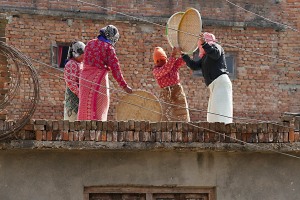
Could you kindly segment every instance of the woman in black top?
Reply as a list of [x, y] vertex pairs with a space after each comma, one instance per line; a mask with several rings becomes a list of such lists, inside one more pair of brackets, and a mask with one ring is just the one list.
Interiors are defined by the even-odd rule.
[[200, 37], [198, 43], [200, 60], [196, 61], [192, 60], [187, 54], [182, 55], [183, 60], [184, 60], [189, 68], [193, 70], [201, 70], [204, 77], [205, 83], [208, 87], [210, 91], [207, 114], [207, 122], [217, 122], [232, 123], [233, 112], [232, 89], [232, 84], [230, 80], [228, 75], [225, 57], [225, 53], [222, 47], [218, 43], [217, 45], [215, 37], [212, 33], [200, 33]]

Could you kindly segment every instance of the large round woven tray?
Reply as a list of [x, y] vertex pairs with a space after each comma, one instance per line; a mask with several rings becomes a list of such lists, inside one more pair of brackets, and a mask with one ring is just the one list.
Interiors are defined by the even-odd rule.
[[140, 90], [136, 90], [131, 94], [127, 94], [121, 98], [119, 102], [116, 106], [116, 116], [115, 116], [117, 121], [126, 121], [130, 120], [145, 121], [150, 121], [154, 122], [161, 121], [161, 115], [162, 109], [157, 97], [153, 95], [153, 94], [146, 91]]
[[199, 37], [198, 37], [202, 30], [202, 22], [200, 13], [196, 9], [192, 8], [190, 8], [185, 12], [180, 21], [178, 28], [178, 43], [184, 53], [189, 54], [193, 53], [197, 48], [197, 44]]
[[171, 16], [167, 22], [166, 31], [166, 33], [169, 45], [173, 48], [174, 47], [179, 47], [178, 40], [178, 27], [181, 19], [184, 14], [184, 12], [177, 12]]

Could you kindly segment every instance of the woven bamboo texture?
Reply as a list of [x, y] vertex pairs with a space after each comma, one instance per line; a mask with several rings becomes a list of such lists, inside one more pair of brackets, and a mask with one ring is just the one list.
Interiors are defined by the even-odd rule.
[[128, 94], [122, 97], [119, 102], [116, 106], [116, 120], [119, 121], [137, 120], [138, 121], [150, 121], [154, 122], [161, 121], [161, 115], [162, 109], [157, 97], [153, 95], [153, 94], [143, 90], [137, 90], [132, 93], [133, 94]]
[[180, 21], [178, 28], [178, 43], [184, 53], [189, 54], [193, 53], [197, 48], [198, 37], [202, 30], [202, 22], [200, 13], [195, 9], [194, 8], [190, 8], [185, 12]]
[[174, 47], [179, 47], [178, 40], [178, 27], [181, 19], [184, 14], [184, 12], [178, 12], [174, 14], [169, 18], [169, 19], [167, 23], [166, 32], [167, 37], [169, 45], [173, 48]]

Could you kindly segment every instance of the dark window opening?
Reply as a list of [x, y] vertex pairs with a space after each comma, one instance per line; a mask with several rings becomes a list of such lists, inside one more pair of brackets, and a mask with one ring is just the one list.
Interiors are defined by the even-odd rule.
[[51, 48], [52, 65], [53, 67], [64, 68], [65, 66], [68, 54], [69, 44], [68, 44], [62, 43], [64, 44], [53, 44]]
[[104, 193], [93, 193], [89, 194], [89, 200], [146, 200], [146, 195], [144, 194], [129, 194], [111, 193], [106, 194]]

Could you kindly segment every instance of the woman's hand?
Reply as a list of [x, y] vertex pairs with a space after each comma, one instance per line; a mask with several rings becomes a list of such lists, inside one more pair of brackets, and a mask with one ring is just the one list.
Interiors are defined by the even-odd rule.
[[202, 33], [200, 33], [199, 38], [199, 44], [201, 44], [201, 45], [205, 43], [206, 42], [204, 36], [204, 34]]
[[131, 92], [132, 94], [132, 88], [128, 86], [127, 85], [124, 89], [124, 91], [130, 94]]
[[174, 57], [175, 57], [179, 54], [181, 54], [181, 48], [179, 47], [173, 47], [171, 56]]

